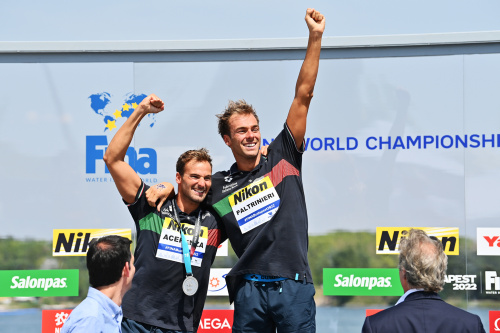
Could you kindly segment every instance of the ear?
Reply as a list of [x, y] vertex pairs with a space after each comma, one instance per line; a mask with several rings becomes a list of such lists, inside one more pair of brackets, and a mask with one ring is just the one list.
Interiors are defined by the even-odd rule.
[[407, 282], [408, 281], [407, 278], [407, 272], [403, 267], [403, 279]]
[[124, 267], [122, 271], [122, 276], [125, 277], [129, 277], [130, 275], [130, 269], [129, 262], [126, 262]]
[[181, 184], [181, 181], [182, 177], [178, 171], [176, 174], [176, 182], [177, 184]]
[[229, 147], [231, 147], [231, 143], [230, 136], [226, 135], [224, 135], [223, 138], [225, 144]]

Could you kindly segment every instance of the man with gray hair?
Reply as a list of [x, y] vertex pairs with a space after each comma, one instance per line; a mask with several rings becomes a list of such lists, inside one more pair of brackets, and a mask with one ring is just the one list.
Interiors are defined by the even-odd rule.
[[429, 237], [423, 230], [411, 229], [400, 242], [399, 268], [401, 284], [405, 293], [394, 306], [371, 316], [366, 317], [362, 330], [363, 333], [420, 332], [432, 333], [459, 332], [485, 332], [482, 322], [478, 316], [448, 304], [441, 299], [437, 293], [443, 289], [447, 265], [447, 257], [444, 251], [442, 243], [435, 237]]

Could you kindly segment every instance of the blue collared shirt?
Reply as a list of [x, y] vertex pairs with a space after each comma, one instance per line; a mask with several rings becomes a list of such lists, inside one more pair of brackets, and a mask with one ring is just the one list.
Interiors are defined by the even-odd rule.
[[395, 305], [397, 305], [403, 302], [406, 298], [406, 297], [412, 293], [419, 291], [425, 290], [422, 288], [418, 288], [420, 289], [412, 289], [408, 290], [403, 296], [402, 295]]
[[86, 332], [84, 333], [95, 332], [112, 333], [116, 332], [121, 333], [121, 322], [123, 317], [122, 308], [116, 304], [108, 297], [95, 288], [89, 287], [88, 295], [71, 313], [62, 328], [61, 333], [71, 333]]

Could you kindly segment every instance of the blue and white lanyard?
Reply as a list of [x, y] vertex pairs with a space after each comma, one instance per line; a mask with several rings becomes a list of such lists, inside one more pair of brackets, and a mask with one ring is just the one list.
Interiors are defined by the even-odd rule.
[[181, 237], [182, 249], [184, 261], [186, 272], [188, 276], [192, 276], [191, 259], [192, 255], [194, 255], [194, 251], [198, 242], [200, 227], [201, 229], [201, 210], [199, 211], [197, 219], [195, 223], [195, 227], [193, 233], [192, 248], [190, 252], [188, 244], [182, 229], [182, 226], [179, 219], [177, 212], [175, 208], [176, 202], [175, 204], [175, 199], [172, 199], [173, 204], [170, 205], [170, 210], [173, 211], [175, 217], [174, 218], [167, 212], [170, 217], [178, 226], [180, 231]]

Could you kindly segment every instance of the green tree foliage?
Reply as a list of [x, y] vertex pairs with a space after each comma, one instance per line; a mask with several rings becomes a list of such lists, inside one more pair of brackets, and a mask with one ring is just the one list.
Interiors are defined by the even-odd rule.
[[[322, 294], [323, 274], [323, 268], [398, 268], [398, 255], [376, 255], [376, 238], [374, 233], [362, 232], [337, 231], [323, 235], [309, 236], [309, 261], [318, 294]], [[77, 303], [86, 297], [88, 286], [88, 275], [85, 256], [52, 257], [52, 241], [18, 240], [9, 237], [0, 239], [0, 270], [59, 269], [79, 269], [80, 284], [79, 291], [79, 297], [61, 298], [46, 298], [42, 300], [41, 304], [60, 304], [67, 301]], [[485, 300], [498, 302], [498, 295], [487, 295], [482, 292], [483, 288], [482, 281], [485, 270], [499, 271], [500, 263], [500, 256], [476, 256], [476, 241], [462, 237], [459, 241], [459, 256], [448, 256], [448, 274], [461, 275], [476, 275], [477, 291], [454, 291], [451, 284], [445, 286], [444, 290], [440, 293], [443, 298], [454, 301], [461, 306], [471, 300]], [[343, 296], [339, 297], [325, 297], [332, 304], [343, 305], [355, 300], [361, 304], [379, 303], [394, 304], [394, 297], [358, 297]], [[229, 255], [225, 257], [216, 257], [213, 267], [218, 268], [228, 268], [233, 266], [238, 259], [230, 246]], [[226, 302], [226, 297], [221, 299]]]
[[[357, 232], [339, 231], [323, 235], [309, 237], [309, 249], [308, 256], [314, 282], [317, 287], [317, 292], [322, 292], [323, 278], [323, 268], [393, 268], [397, 267], [397, 256], [393, 255], [377, 255], [375, 234], [366, 232]], [[329, 296], [325, 298], [328, 303], [334, 305], [342, 306], [354, 300], [353, 296]], [[389, 302], [392, 298], [377, 297], [377, 303], [384, 303]]]
[[397, 267], [398, 261], [396, 255], [376, 255], [376, 241], [374, 233], [362, 232], [354, 232], [341, 231], [319, 236], [309, 236], [309, 261], [315, 283], [319, 285], [323, 285], [323, 268], [393, 268]]
[[11, 237], [0, 239], [0, 270], [26, 270], [49, 269], [79, 269], [79, 294], [78, 298], [59, 297], [55, 298], [45, 298], [40, 302], [43, 304], [57, 304], [70, 299], [78, 302], [86, 297], [89, 285], [88, 280], [88, 275], [85, 256], [76, 256], [52, 257], [52, 242], [48, 241], [22, 240], [17, 240]]
[[0, 239], [0, 270], [22, 270], [39, 269], [43, 262], [48, 258], [52, 256], [52, 252], [51, 243], [46, 241], [25, 240], [25, 241], [16, 240], [10, 237]]

